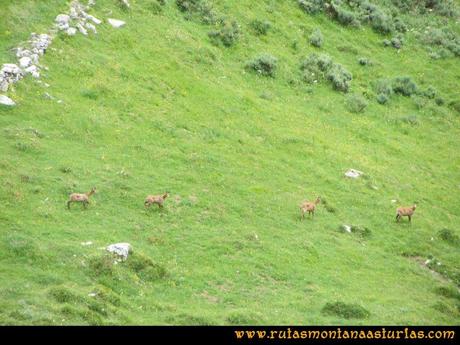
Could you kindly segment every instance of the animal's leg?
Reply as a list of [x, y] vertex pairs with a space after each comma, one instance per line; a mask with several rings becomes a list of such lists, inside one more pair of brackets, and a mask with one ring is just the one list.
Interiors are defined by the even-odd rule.
[[70, 206], [72, 201], [70, 199], [67, 203], [67, 207], [70, 211]]
[[411, 215], [408, 215], [409, 221], [411, 224]]

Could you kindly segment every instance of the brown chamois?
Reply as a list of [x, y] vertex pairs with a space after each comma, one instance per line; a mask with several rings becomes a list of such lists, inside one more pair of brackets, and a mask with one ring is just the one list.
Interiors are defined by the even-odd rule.
[[169, 195], [169, 193], [167, 192], [162, 195], [148, 195], [145, 200], [144, 205], [146, 207], [148, 207], [152, 205], [153, 204], [157, 204], [159, 208], [163, 208], [163, 204], [165, 200]]
[[407, 216], [409, 220], [409, 222], [411, 222], [411, 218], [415, 211], [416, 207], [415, 203], [413, 206], [405, 207], [401, 207], [397, 208], [396, 213], [396, 219], [398, 223], [403, 216]]
[[97, 188], [93, 187], [90, 192], [84, 193], [73, 193], [71, 194], [67, 203], [67, 208], [70, 209], [70, 206], [72, 202], [81, 202], [85, 208], [86, 208], [89, 203], [89, 197], [93, 195], [96, 191], [96, 189]]
[[313, 202], [305, 201], [300, 205], [301, 215], [301, 220], [303, 220], [306, 212], [310, 213], [309, 214], [309, 215], [314, 216], [315, 208], [316, 210], [316, 205], [320, 203], [321, 199], [319, 196], [318, 196], [316, 200]]

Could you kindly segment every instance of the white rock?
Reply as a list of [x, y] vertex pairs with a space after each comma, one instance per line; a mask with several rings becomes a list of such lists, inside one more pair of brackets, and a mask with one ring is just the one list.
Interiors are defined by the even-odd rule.
[[96, 27], [92, 24], [87, 22], [85, 25], [87, 29], [88, 29], [94, 32], [95, 33], [97, 33]]
[[126, 260], [130, 251], [131, 251], [131, 245], [128, 243], [117, 243], [115, 244], [110, 245], [105, 249], [108, 251], [119, 256], [124, 260]]
[[56, 17], [55, 22], [60, 24], [63, 23], [68, 23], [70, 20], [70, 16], [66, 14], [60, 14]]
[[22, 68], [26, 68], [30, 66], [32, 63], [32, 59], [29, 57], [26, 56], [22, 57], [19, 61], [19, 63]]
[[93, 242], [92, 241], [88, 241], [86, 242], [82, 242], [81, 245], [84, 246], [88, 246], [93, 244]]
[[97, 296], [97, 293], [91, 292], [93, 293], [89, 293], [88, 295], [89, 297], [93, 297]]
[[38, 64], [39, 59], [39, 55], [37, 54], [34, 54], [30, 55], [30, 56], [32, 60], [33, 64]]
[[103, 22], [102, 21], [91, 15], [88, 15], [87, 18], [92, 21], [97, 25], [99, 25]]
[[7, 91], [9, 87], [9, 83], [5, 80], [4, 81], [1, 77], [0, 80], [0, 91], [5, 92]]
[[128, 0], [121, 0], [122, 3], [128, 8], [130, 8], [130, 4]]
[[392, 199], [391, 201], [392, 203], [396, 203], [398, 201], [396, 199]]
[[345, 174], [345, 176], [352, 178], [356, 178], [360, 177], [363, 173], [363, 172], [353, 169], [349, 169]]
[[343, 224], [345, 225], [342, 225], [342, 229], [347, 232], [349, 233], [353, 232], [351, 230], [351, 226], [347, 225]]
[[28, 73], [31, 73], [38, 72], [38, 70], [37, 66], [33, 65], [32, 65], [28, 67], [24, 70]]
[[3, 71], [7, 73], [14, 74], [20, 74], [21, 72], [20, 68], [17, 65], [13, 64], [4, 64], [2, 68], [2, 72]]
[[87, 35], [88, 35], [87, 31], [83, 26], [81, 23], [79, 23], [76, 25], [78, 29], [82, 34], [86, 36]]
[[111, 26], [115, 28], [119, 28], [125, 25], [126, 23], [124, 21], [116, 19], [108, 18], [108, 22]]
[[73, 36], [77, 33], [77, 29], [73, 27], [69, 27], [66, 32], [68, 34], [66, 35]]
[[16, 104], [13, 100], [8, 97], [4, 95], [0, 95], [0, 104], [2, 104], [8, 106], [15, 106]]

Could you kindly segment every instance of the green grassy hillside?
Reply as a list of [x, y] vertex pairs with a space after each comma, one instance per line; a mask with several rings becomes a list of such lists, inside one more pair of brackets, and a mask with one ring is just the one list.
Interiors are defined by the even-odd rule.
[[[68, 37], [60, 33], [40, 61], [49, 69], [42, 71], [42, 81], [51, 85], [47, 88], [27, 77], [5, 93], [17, 102], [17, 107], [0, 107], [0, 324], [412, 324], [458, 324], [460, 317], [460, 197], [459, 58], [438, 45], [428, 46], [421, 35], [427, 26], [445, 27], [459, 38], [458, 19], [432, 11], [419, 15], [407, 12], [399, 14], [408, 27], [401, 50], [381, 44], [395, 35], [377, 32], [369, 25], [343, 26], [324, 12], [309, 15], [294, 1], [215, 1], [214, 14], [239, 24], [239, 35], [233, 45], [217, 44], [207, 33], [221, 28], [220, 23], [204, 23], [198, 11], [189, 17], [178, 9], [175, 1], [131, 0], [131, 10], [122, 9], [115, 0], [98, 0], [89, 13], [103, 20], [96, 35]], [[44, 32], [51, 27], [55, 16], [68, 10], [67, 0], [0, 2], [0, 63], [16, 62], [12, 49], [34, 32]], [[328, 55], [354, 75], [348, 93], [336, 91], [326, 79], [308, 84], [302, 79], [301, 62], [312, 53]], [[394, 93], [387, 104], [377, 103], [376, 81], [407, 76], [417, 85], [418, 92], [410, 97]], [[277, 58], [275, 76], [267, 78], [245, 67], [248, 61], [264, 53]], [[126, 262], [114, 264], [103, 248], [116, 242], [129, 242], [134, 250]], [[94, 185], [98, 188], [87, 210], [75, 203], [70, 211], [65, 208], [70, 192], [88, 192]], [[299, 220], [299, 204], [320, 195], [323, 199], [313, 219]], [[164, 210], [143, 208], [144, 196], [170, 191]], [[415, 204], [417, 208], [411, 223], [395, 221], [395, 207]], [[309, 36], [318, 27], [325, 40], [320, 48], [310, 45]], [[349, 167], [365, 172], [365, 176], [355, 180], [343, 177]], [[254, 29], [254, 19], [272, 23], [265, 35]], [[106, 23], [108, 17], [126, 20], [126, 26], [116, 30]], [[368, 105], [360, 112], [353, 112], [354, 97]], [[354, 225], [352, 234], [340, 230], [341, 224]], [[437, 90], [436, 97], [425, 96], [429, 88]], [[367, 58], [373, 63], [360, 66], [359, 58]], [[366, 310], [356, 313], [356, 305]]]

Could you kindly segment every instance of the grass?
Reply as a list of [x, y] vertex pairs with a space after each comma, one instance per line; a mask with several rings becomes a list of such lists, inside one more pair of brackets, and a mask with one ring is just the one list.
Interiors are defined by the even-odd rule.
[[[50, 69], [42, 73], [48, 89], [27, 78], [7, 93], [19, 106], [0, 109], [0, 324], [450, 324], [458, 324], [459, 310], [454, 307], [456, 283], [434, 275], [410, 257], [437, 257], [448, 276], [458, 274], [459, 250], [437, 234], [447, 228], [457, 237], [460, 218], [459, 187], [459, 116], [448, 104], [460, 98], [457, 87], [460, 71], [457, 58], [431, 60], [426, 50], [409, 34], [401, 51], [382, 47], [382, 37], [368, 28], [344, 28], [323, 15], [307, 16], [294, 1], [221, 1], [213, 7], [238, 21], [242, 33], [237, 43], [229, 48], [214, 46], [207, 35], [212, 26], [186, 19], [171, 0], [160, 11], [151, 11], [151, 0], [132, 1], [132, 10], [124, 11], [112, 0], [99, 0], [90, 13], [103, 20], [109, 16], [127, 21], [126, 26], [116, 31], [105, 23], [98, 27], [98, 35], [56, 38], [41, 62]], [[0, 1], [0, 12], [16, 14], [0, 18], [0, 62], [13, 62], [12, 48], [34, 31], [42, 32], [67, 5], [66, 1], [23, 1]], [[308, 38], [314, 28], [320, 28], [327, 44], [321, 49], [353, 74], [350, 93], [368, 96], [368, 106], [360, 114], [349, 111], [345, 94], [333, 90], [329, 84], [307, 85], [300, 79], [299, 62], [319, 48], [311, 47]], [[432, 100], [419, 109], [410, 98], [394, 94], [388, 105], [377, 104], [372, 86], [377, 79], [409, 76], [422, 90], [432, 85], [447, 102], [439, 107]], [[270, 79], [244, 70], [245, 63], [263, 52], [277, 57], [276, 77]], [[102, 248], [116, 242], [130, 242], [135, 253], [125, 262], [115, 264]], [[368, 313], [365, 318], [348, 318], [341, 313], [323, 313], [323, 308], [338, 301], [348, 306], [360, 305]], [[328, 203], [318, 207], [313, 220], [299, 221], [298, 203], [321, 195]], [[94, 185], [98, 188], [87, 210], [75, 204], [69, 212], [65, 206], [69, 193], [89, 191]], [[418, 206], [410, 226], [407, 221], [396, 224], [394, 216], [396, 205], [409, 205], [416, 201]], [[170, 191], [164, 210], [143, 208], [145, 195]], [[273, 23], [268, 35], [258, 36], [250, 29], [254, 18]], [[354, 236], [336, 230], [343, 224], [359, 224], [363, 236]], [[347, 179], [342, 176], [349, 167], [364, 171], [368, 179]], [[373, 65], [364, 68], [355, 61], [362, 56], [371, 56]], [[63, 102], [43, 97], [45, 91]]]

